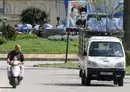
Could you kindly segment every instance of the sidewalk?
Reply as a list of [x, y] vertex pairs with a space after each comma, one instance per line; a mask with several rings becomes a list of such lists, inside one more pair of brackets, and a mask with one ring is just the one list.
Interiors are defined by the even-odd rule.
[[[66, 55], [64, 54], [24, 54], [25, 60], [37, 61], [35, 60], [40, 61], [64, 61], [66, 57]], [[67, 60], [78, 61], [78, 57], [77, 54], [68, 54], [68, 56]], [[0, 60], [6, 60], [7, 54], [0, 54]]]

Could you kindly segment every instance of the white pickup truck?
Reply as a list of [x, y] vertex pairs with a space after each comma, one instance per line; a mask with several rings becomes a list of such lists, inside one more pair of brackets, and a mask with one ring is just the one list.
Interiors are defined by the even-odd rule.
[[79, 33], [79, 54], [80, 70], [79, 74], [81, 78], [82, 85], [88, 85], [88, 87], [91, 83], [91, 80], [96, 80], [109, 81], [113, 81], [115, 85], [123, 86], [124, 82], [125, 70], [126, 61], [124, 48], [122, 43], [121, 39], [112, 35], [109, 35], [113, 33], [109, 33], [108, 35], [104, 32], [98, 34], [96, 33], [97, 36], [92, 36], [92, 33], [90, 33], [91, 35], [91, 37], [89, 37], [84, 36], [89, 34], [84, 31], [80, 32]]

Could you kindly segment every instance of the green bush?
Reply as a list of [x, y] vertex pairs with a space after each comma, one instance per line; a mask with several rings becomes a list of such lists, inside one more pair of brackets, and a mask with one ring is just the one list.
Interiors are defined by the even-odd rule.
[[[50, 36], [49, 35], [48, 40], [53, 40], [58, 41], [58, 40], [62, 41], [66, 41], [67, 39], [67, 35], [59, 36], [61, 35], [53, 35], [55, 36]], [[78, 39], [78, 36], [74, 36], [70, 35], [69, 38], [70, 41], [73, 41]]]
[[50, 36], [49, 35], [48, 40], [55, 40], [56, 41], [61, 40], [61, 36], [60, 35], [56, 35], [54, 36]]
[[37, 35], [31, 34], [32, 35], [28, 34], [20, 34], [22, 35], [17, 35], [16, 39], [18, 40], [23, 39], [37, 39], [38, 38]]
[[1, 30], [3, 34], [2, 35], [6, 38], [4, 39], [11, 40], [15, 40], [16, 38], [16, 34], [17, 36], [15, 28], [9, 25], [4, 24], [1, 28]]
[[130, 53], [128, 52], [126, 52], [126, 66], [129, 66], [130, 64]]
[[4, 37], [0, 37], [0, 45], [1, 45], [7, 42], [7, 41]]

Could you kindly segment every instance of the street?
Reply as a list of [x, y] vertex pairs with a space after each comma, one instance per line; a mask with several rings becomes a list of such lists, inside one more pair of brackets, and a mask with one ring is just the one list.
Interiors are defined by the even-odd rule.
[[25, 68], [24, 78], [21, 84], [15, 89], [14, 89], [9, 85], [6, 72], [6, 69], [2, 68], [4, 69], [0, 69], [0, 92], [34, 92], [68, 92], [129, 92], [130, 82], [130, 76], [126, 76], [125, 80], [124, 85], [123, 87], [115, 86], [112, 81], [106, 82], [108, 81], [92, 81], [92, 85], [90, 86], [82, 86], [81, 83], [80, 77], [78, 76], [78, 72], [80, 72], [76, 69], [72, 69], [54, 68]]

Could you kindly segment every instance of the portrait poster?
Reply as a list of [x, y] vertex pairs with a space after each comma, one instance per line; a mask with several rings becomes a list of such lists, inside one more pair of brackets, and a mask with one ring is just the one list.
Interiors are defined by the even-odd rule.
[[[67, 22], [67, 27], [77, 27], [77, 25], [75, 24], [77, 20], [81, 18], [80, 11], [78, 10], [82, 7], [86, 7], [87, 12], [86, 15], [87, 19], [86, 20], [86, 27], [87, 27], [93, 31], [122, 31], [123, 29], [123, 13], [124, 1], [122, 0], [88, 0], [82, 1], [79, 0], [75, 1], [69, 1], [68, 4]], [[71, 16], [73, 13], [74, 20], [72, 20]]]
[[67, 13], [68, 11], [67, 16], [67, 27], [76, 27], [76, 24], [75, 24], [78, 19], [80, 18], [79, 9], [81, 6], [84, 7], [86, 7], [86, 1], [82, 1], [78, 0], [80, 1], [76, 0], [78, 1], [68, 1], [68, 9]]

